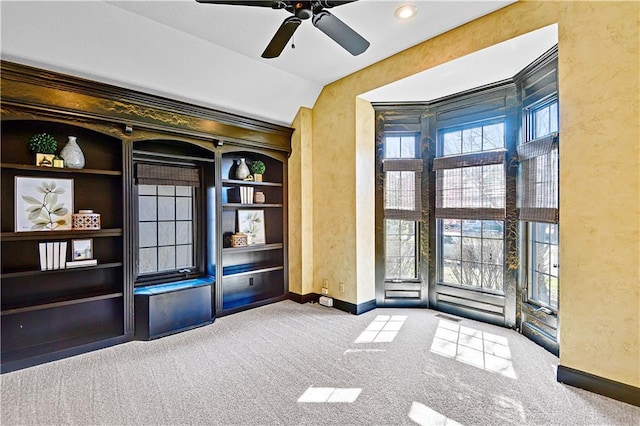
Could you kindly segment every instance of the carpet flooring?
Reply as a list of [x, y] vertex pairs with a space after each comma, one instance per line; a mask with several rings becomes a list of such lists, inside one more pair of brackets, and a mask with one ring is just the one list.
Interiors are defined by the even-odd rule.
[[515, 331], [423, 309], [377, 309], [358, 316], [317, 305], [285, 301], [220, 318], [210, 325], [149, 342], [134, 341], [82, 355], [1, 375], [1, 425], [411, 425], [640, 425], [640, 408], [558, 383], [555, 378], [558, 359]]

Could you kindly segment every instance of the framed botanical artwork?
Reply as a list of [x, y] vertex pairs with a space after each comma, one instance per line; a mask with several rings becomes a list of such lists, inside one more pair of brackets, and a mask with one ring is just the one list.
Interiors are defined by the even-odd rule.
[[93, 258], [92, 245], [92, 239], [73, 239], [72, 242], [72, 260], [85, 260]]
[[15, 176], [15, 232], [37, 231], [72, 230], [73, 196], [73, 179], [53, 179], [29, 177], [21, 177]]
[[266, 240], [264, 216], [264, 210], [238, 210], [238, 230], [248, 235], [248, 245], [261, 244], [265, 244]]

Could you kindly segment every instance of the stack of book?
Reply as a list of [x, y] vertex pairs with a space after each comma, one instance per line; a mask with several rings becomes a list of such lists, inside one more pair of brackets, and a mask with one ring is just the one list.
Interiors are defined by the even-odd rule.
[[43, 242], [39, 243], [39, 249], [40, 267], [42, 271], [91, 266], [97, 265], [97, 259], [87, 259], [71, 261], [67, 261], [67, 241], [50, 242]]

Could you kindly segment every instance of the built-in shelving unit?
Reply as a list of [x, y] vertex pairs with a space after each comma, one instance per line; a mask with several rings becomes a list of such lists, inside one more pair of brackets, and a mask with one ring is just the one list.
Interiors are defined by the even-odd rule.
[[[217, 290], [218, 294], [217, 315], [222, 315], [284, 298], [289, 290], [286, 271], [286, 157], [280, 154], [261, 151], [248, 151], [231, 148], [223, 152], [219, 161], [220, 167], [220, 230], [222, 237], [219, 241], [220, 251]], [[242, 210], [263, 212], [264, 218], [265, 243], [248, 245], [243, 247], [231, 247], [230, 235], [242, 230], [238, 214]], [[235, 173], [241, 157], [250, 165], [252, 161], [259, 160], [265, 162], [266, 170], [262, 182], [239, 180], [235, 178]], [[255, 191], [264, 192], [265, 203], [241, 203], [239, 197], [239, 187], [251, 187]]]
[[[0, 60], [1, 140], [0, 307], [0, 366], [3, 373], [136, 339], [138, 327], [148, 326], [140, 338], [155, 338], [213, 321], [215, 315], [228, 314], [286, 298], [288, 290], [286, 200], [287, 155], [291, 152], [291, 128], [59, 73]], [[194, 254], [199, 269], [145, 280], [138, 280], [139, 233], [136, 179], [137, 161], [141, 159], [153, 163], [186, 163], [201, 168], [201, 181], [193, 207], [198, 213], [194, 236]], [[36, 177], [44, 181], [73, 179], [74, 212], [89, 209], [101, 215], [101, 230], [16, 231], [16, 177]], [[30, 137], [40, 133], [49, 133], [59, 141], [58, 152], [73, 135], [86, 156], [83, 169], [36, 167], [34, 155], [27, 150]], [[67, 260], [71, 260], [72, 239], [92, 239], [92, 251], [97, 265], [41, 271], [40, 244], [67, 242]], [[227, 237], [237, 231], [237, 213], [243, 210], [264, 211], [266, 243], [232, 248]], [[241, 158], [265, 161], [264, 182], [247, 182], [235, 178], [234, 162]], [[266, 203], [250, 204], [228, 196], [242, 185], [264, 193]], [[175, 293], [173, 278], [190, 284]]]
[[[123, 166], [121, 141], [88, 128], [58, 121], [38, 120], [13, 120], [3, 115], [2, 128], [2, 158], [4, 162], [0, 164], [2, 187], [2, 211], [0, 241], [2, 246], [1, 283], [2, 371], [8, 371], [86, 350], [110, 345], [125, 338], [125, 294], [123, 248]], [[101, 214], [101, 230], [76, 230], [15, 232], [16, 177], [34, 177], [50, 180], [60, 178], [73, 179], [73, 210], [90, 209]], [[86, 168], [80, 169], [39, 167], [34, 165], [35, 157], [28, 151], [27, 142], [32, 135], [44, 132], [53, 135], [59, 142], [59, 150], [64, 146], [69, 135], [76, 136], [85, 156]], [[71, 240], [91, 238], [93, 246], [93, 258], [98, 259], [96, 266], [41, 271], [38, 247], [40, 243], [55, 241], [67, 241], [66, 259], [71, 260]]]

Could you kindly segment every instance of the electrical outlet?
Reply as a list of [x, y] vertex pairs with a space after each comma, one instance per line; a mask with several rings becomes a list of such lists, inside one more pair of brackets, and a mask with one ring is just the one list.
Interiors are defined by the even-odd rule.
[[344, 293], [345, 291], [344, 283], [342, 282], [340, 282], [339, 285], [339, 292]]
[[327, 288], [328, 290], [329, 284], [329, 280], [327, 279], [323, 279], [323, 288]]

